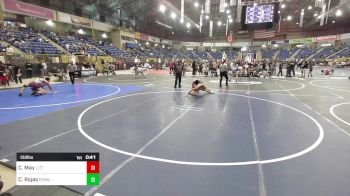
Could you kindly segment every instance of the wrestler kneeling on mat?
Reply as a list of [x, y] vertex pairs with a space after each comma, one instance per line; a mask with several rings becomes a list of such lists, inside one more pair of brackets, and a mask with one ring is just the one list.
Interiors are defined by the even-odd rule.
[[200, 90], [210, 93], [208, 94], [213, 94], [203, 83], [203, 82], [199, 80], [195, 80], [192, 84], [192, 88], [189, 92], [188, 94], [194, 96], [198, 95], [198, 94]]
[[48, 93], [48, 91], [44, 89], [45, 86], [49, 86], [48, 87], [53, 94], [54, 92], [54, 91], [50, 85], [50, 79], [51, 78], [47, 77], [44, 79], [40, 78], [36, 80], [29, 83], [30, 84], [23, 85], [23, 86], [20, 91], [19, 96], [22, 96], [24, 94], [24, 90], [28, 87], [30, 87], [32, 91], [31, 95], [37, 95], [35, 96], [44, 95]]

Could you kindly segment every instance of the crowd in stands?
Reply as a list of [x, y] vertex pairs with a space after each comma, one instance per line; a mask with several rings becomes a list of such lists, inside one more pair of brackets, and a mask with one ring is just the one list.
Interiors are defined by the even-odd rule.
[[62, 52], [49, 42], [51, 41], [47, 39], [45, 39], [31, 29], [29, 28], [24, 28], [20, 27], [17, 29], [0, 29], [0, 39], [1, 41], [5, 41], [9, 43], [22, 51], [26, 53], [39, 54], [62, 54]]
[[73, 54], [85, 54], [93, 56], [105, 56], [106, 54], [98, 49], [86, 40], [85, 39], [74, 36], [68, 35], [70, 36], [57, 36], [56, 33], [45, 31], [43, 34], [47, 37], [53, 41], [58, 44], [70, 53]]

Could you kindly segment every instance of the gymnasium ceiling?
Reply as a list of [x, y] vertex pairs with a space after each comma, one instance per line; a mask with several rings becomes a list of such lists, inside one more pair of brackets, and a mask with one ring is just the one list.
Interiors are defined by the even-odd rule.
[[[194, 40], [202, 39], [208, 37], [209, 31], [209, 18], [207, 21], [204, 14], [203, 19], [202, 33], [200, 33], [198, 28], [202, 5], [204, 6], [205, 0], [184, 0], [185, 4], [184, 9], [185, 18], [184, 23], [180, 23], [180, 18], [181, 0], [75, 0], [68, 4], [62, 4], [62, 0], [23, 0], [23, 1], [78, 15], [113, 24], [117, 26], [121, 25], [132, 28], [138, 31], [149, 34], [171, 39], [186, 39], [190, 38]], [[315, 6], [315, 2], [323, 0], [242, 0], [242, 4], [264, 3], [275, 2], [279, 1], [280, 19], [282, 24], [296, 26], [299, 22], [301, 9], [305, 9], [304, 22], [303, 29], [321, 29], [334, 28], [334, 25], [348, 25], [350, 20], [350, 0], [330, 0], [330, 7], [329, 11], [328, 24], [321, 27], [319, 19], [317, 17], [320, 13], [322, 9]], [[208, 16], [214, 23], [213, 37], [225, 37], [225, 26], [228, 15], [235, 19], [237, 18], [236, 10], [235, 6], [229, 6], [224, 10], [230, 10], [230, 14], [220, 13], [219, 10], [220, 0], [211, 0], [211, 12]], [[229, 30], [236, 32], [242, 29], [242, 25], [234, 20], [229, 26]], [[164, 5], [166, 9], [163, 14], [159, 9], [160, 5]], [[342, 11], [341, 16], [336, 16], [337, 9]], [[176, 13], [176, 19], [171, 18], [171, 12]], [[223, 24], [219, 27], [216, 23], [221, 20]], [[187, 23], [191, 24], [190, 28], [185, 27]], [[288, 15], [293, 18], [289, 21], [287, 19]], [[324, 0], [327, 5], [329, 0]], [[228, 5], [230, 0], [226, 0]], [[284, 9], [280, 6], [284, 4]], [[198, 2], [198, 6], [194, 5]]]

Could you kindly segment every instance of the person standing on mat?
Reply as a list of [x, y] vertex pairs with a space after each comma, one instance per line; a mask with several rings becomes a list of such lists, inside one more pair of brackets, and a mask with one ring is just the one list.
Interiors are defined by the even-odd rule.
[[19, 80], [20, 83], [22, 83], [22, 75], [20, 67], [21, 66], [15, 65], [13, 69], [14, 71], [13, 77], [17, 85]]
[[219, 65], [220, 73], [220, 87], [222, 87], [222, 78], [225, 77], [226, 79], [226, 86], [228, 86], [228, 66], [226, 62], [226, 60], [223, 60], [221, 64]]
[[195, 76], [196, 74], [196, 63], [194, 60], [192, 63], [192, 76]]
[[277, 76], [281, 75], [282, 77], [283, 75], [282, 71], [283, 69], [283, 63], [279, 61], [276, 62], [276, 67], [277, 65], [279, 70]]
[[[179, 61], [175, 64], [174, 70], [175, 78], [175, 83], [174, 88], [176, 88], [177, 87], [177, 83], [179, 84], [178, 86], [180, 89], [181, 87], [181, 82], [182, 74], [184, 70], [184, 66], [183, 62]], [[179, 80], [179, 83], [178, 82]]]
[[72, 84], [74, 84], [75, 78], [75, 71], [77, 70], [76, 65], [70, 64], [69, 63], [67, 67], [67, 71], [69, 75], [69, 79], [70, 78]]

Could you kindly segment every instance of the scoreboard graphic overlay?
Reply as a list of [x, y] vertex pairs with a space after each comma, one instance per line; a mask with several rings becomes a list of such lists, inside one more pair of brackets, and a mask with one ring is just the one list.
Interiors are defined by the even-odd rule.
[[266, 5], [247, 6], [246, 13], [246, 24], [265, 23], [273, 22], [274, 12], [274, 7], [276, 7], [272, 4], [264, 4]]
[[100, 180], [99, 153], [17, 153], [16, 172], [16, 181], [17, 185], [82, 185], [95, 186], [99, 185]]

